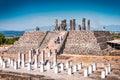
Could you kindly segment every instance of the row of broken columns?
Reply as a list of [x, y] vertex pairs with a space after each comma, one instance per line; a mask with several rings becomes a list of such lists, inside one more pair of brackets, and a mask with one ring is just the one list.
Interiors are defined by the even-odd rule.
[[[55, 31], [58, 30], [60, 31], [67, 30], [67, 20], [65, 19], [61, 21], [60, 26], [58, 24], [58, 19], [55, 19], [54, 25], [55, 29], [54, 28]], [[79, 31], [84, 30], [90, 30], [90, 18], [87, 23], [87, 28], [86, 25], [86, 18], [83, 18], [82, 20], [82, 24], [80, 25], [79, 23], [78, 28], [78, 30], [81, 30]], [[70, 20], [69, 30], [76, 30], [76, 19], [71, 19], [73, 20]]]
[[[79, 63], [71, 66], [71, 62], [69, 61], [68, 61], [65, 63], [58, 63], [57, 58], [57, 50], [54, 51], [54, 57], [52, 61], [47, 61], [46, 63], [45, 58], [45, 52], [43, 51], [42, 50], [40, 54], [38, 50], [37, 49], [35, 54], [34, 57], [34, 61], [32, 61], [32, 57], [33, 51], [31, 50], [30, 49], [28, 57], [28, 61], [26, 64], [25, 60], [25, 56], [26, 58], [25, 54], [21, 53], [18, 53], [18, 60], [16, 60], [12, 58], [8, 58], [8, 60], [6, 61], [3, 59], [5, 58], [0, 56], [0, 66], [1, 64], [3, 68], [8, 68], [8, 66], [14, 68], [15, 70], [20, 69], [25, 69], [23, 68], [27, 67], [27, 70], [31, 70], [38, 69], [41, 71], [39, 72], [44, 72], [48, 70], [53, 69], [56, 74], [61, 72], [62, 71], [66, 70], [68, 73], [68, 75], [72, 75], [74, 73], [79, 71], [83, 68], [82, 63]], [[90, 74], [94, 73], [97, 69], [97, 65], [98, 64], [94, 63], [93, 64], [88, 66], [88, 67], [84, 69], [83, 73], [84, 77], [88, 77]], [[106, 66], [105, 66], [103, 70], [101, 72], [101, 78], [105, 78], [111, 71], [111, 66], [110, 64]], [[39, 62], [38, 60], [38, 54], [42, 55], [41, 56], [41, 58]], [[50, 56], [51, 58], [51, 54], [50, 52], [47, 54], [49, 58]]]
[[[3, 68], [12, 67], [14, 67], [14, 69], [18, 69], [21, 68], [21, 69], [25, 67], [27, 64], [27, 69], [30, 70], [32, 69], [32, 66], [30, 65], [34, 65], [34, 69], [37, 69], [39, 66], [38, 65], [42, 66], [46, 64], [46, 61], [48, 62], [47, 63], [50, 63], [50, 61], [47, 61], [47, 59], [45, 62], [45, 51], [44, 50], [40, 52], [39, 51], [37, 48], [35, 52], [34, 51], [32, 48], [31, 50], [29, 50], [28, 56], [25, 55], [27, 54], [22, 53], [18, 53], [18, 55], [17, 59], [11, 58], [11, 57], [6, 59], [5, 57], [1, 56], [0, 57], [0, 64], [1, 64]], [[57, 51], [56, 49], [53, 55], [55, 55], [52, 57], [54, 57], [52, 61], [51, 62], [54, 62], [52, 64], [56, 65], [57, 63]], [[48, 60], [49, 58], [49, 56], [50, 58], [52, 53], [51, 52], [51, 49], [47, 54]], [[40, 54], [40, 61], [38, 61], [38, 57]], [[28, 63], [27, 60], [25, 60], [26, 57], [28, 57]]]

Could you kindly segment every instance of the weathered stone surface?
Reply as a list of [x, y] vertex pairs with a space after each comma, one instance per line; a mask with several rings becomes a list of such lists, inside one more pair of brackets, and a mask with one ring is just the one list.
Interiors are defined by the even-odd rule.
[[[58, 47], [61, 45], [63, 47], [59, 49], [62, 51], [60, 52], [66, 53], [83, 54], [98, 54], [102, 52], [100, 51], [107, 49], [108, 47], [107, 42], [105, 41], [109, 41], [113, 39], [109, 32], [110, 31], [76, 31], [72, 30], [74, 31], [68, 31], [68, 33], [66, 37], [66, 42], [60, 43], [60, 45]], [[53, 49], [58, 48], [54, 46], [52, 46], [53, 44], [56, 36], [57, 39], [58, 35], [60, 38], [60, 32], [58, 31], [54, 32], [56, 31], [49, 31], [45, 32], [41, 31], [36, 31], [34, 32], [26, 32], [18, 41], [14, 43], [13, 47], [9, 48], [10, 49], [6, 52], [9, 53], [19, 53], [17, 52], [24, 53], [28, 53], [28, 52], [31, 48], [34, 49], [45, 49], [46, 47], [46, 45], [49, 49], [53, 48], [55, 48]], [[52, 43], [48, 46], [48, 41], [49, 43], [51, 39]], [[32, 52], [35, 53], [35, 50]], [[51, 44], [52, 47], [50, 47]], [[64, 36], [63, 39], [64, 41]], [[64, 47], [63, 45], [64, 43]]]
[[9, 53], [19, 53], [17, 52], [24, 53], [28, 53], [28, 52], [31, 48], [35, 49], [38, 48], [44, 37], [46, 32], [40, 31], [35, 31], [33, 32], [25, 32], [23, 36], [21, 37], [20, 38], [17, 42], [14, 43], [13, 47], [9, 48], [10, 49], [6, 52]]
[[64, 53], [68, 53], [81, 54], [90, 54], [102, 52], [100, 51], [103, 50], [107, 48], [108, 47], [107, 44], [106, 40], [107, 41], [112, 40], [112, 37], [108, 31], [69, 31], [69, 35], [68, 36], [65, 44]]

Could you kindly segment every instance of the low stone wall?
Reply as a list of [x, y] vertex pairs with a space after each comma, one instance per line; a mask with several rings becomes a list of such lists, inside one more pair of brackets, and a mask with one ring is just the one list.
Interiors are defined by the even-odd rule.
[[[4, 71], [0, 70], [0, 80], [49, 80], [44, 77], [46, 76], [40, 75], [36, 75], [24, 73], [20, 73], [14, 72]], [[55, 80], [53, 79], [48, 79], [51, 80]]]

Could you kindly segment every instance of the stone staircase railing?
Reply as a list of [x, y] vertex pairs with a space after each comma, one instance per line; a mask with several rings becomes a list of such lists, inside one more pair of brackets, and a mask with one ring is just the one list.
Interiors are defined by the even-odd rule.
[[44, 36], [41, 42], [40, 42], [38, 47], [40, 47], [45, 39], [49, 31], [47, 31]]

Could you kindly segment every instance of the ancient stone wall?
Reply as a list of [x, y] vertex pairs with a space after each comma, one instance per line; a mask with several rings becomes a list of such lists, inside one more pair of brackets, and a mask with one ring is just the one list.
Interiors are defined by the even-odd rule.
[[12, 47], [6, 52], [11, 53], [16, 53], [20, 52], [23, 53], [27, 53], [29, 49], [30, 50], [32, 47], [34, 49], [39, 47], [39, 45], [42, 41], [44, 37], [46, 32], [42, 32], [44, 31], [40, 32], [42, 31], [37, 31], [33, 32], [25, 32], [23, 36], [21, 37], [20, 38], [17, 42], [14, 43], [13, 47]]
[[46, 32], [37, 31], [33, 32], [25, 32], [25, 33], [19, 40], [17, 45], [14, 45], [16, 46], [20, 45], [18, 46], [30, 46], [28, 45], [34, 46], [38, 46], [38, 42], [39, 44], [41, 42], [43, 37], [44, 37], [45, 33]]
[[69, 33], [65, 44], [64, 53], [68, 53], [81, 54], [91, 54], [96, 53], [96, 54], [102, 50], [107, 48], [107, 44], [106, 41], [111, 40], [112, 40], [112, 38], [109, 32], [107, 31], [69, 31]]
[[107, 48], [107, 44], [106, 41], [114, 40], [113, 39], [113, 37], [111, 35], [109, 31], [93, 31], [94, 34], [96, 38], [97, 42], [97, 44], [98, 42], [101, 49], [102, 50]]

